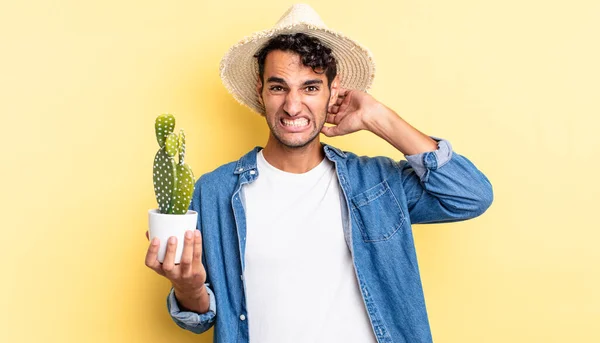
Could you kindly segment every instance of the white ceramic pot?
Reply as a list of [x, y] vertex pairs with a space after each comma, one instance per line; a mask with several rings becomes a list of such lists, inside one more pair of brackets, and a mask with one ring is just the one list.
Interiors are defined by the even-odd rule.
[[160, 243], [158, 257], [159, 262], [163, 262], [165, 257], [167, 242], [170, 236], [175, 236], [177, 239], [177, 247], [175, 261], [176, 264], [180, 263], [183, 250], [184, 235], [187, 230], [196, 230], [198, 212], [189, 210], [186, 214], [161, 214], [158, 209], [154, 209], [149, 211], [149, 238], [151, 242], [154, 237], [159, 237]]

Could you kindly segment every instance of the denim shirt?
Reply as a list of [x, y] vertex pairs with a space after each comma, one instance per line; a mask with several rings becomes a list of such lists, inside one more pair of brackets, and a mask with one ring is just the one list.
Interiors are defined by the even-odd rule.
[[[438, 150], [412, 155], [405, 155], [407, 160], [395, 161], [386, 157], [363, 157], [323, 144], [325, 156], [334, 163], [341, 188], [342, 214], [344, 235], [352, 257], [358, 284], [376, 338], [379, 343], [387, 342], [402, 343], [432, 342], [413, 238], [411, 224], [453, 222], [473, 218], [482, 214], [491, 205], [493, 198], [492, 186], [486, 177], [466, 158], [454, 152], [448, 140], [431, 137], [438, 142]], [[172, 288], [167, 298], [169, 313], [178, 326], [200, 334], [215, 325], [214, 342], [249, 342], [248, 321], [253, 319], [247, 312], [244, 278], [246, 231], [243, 190], [244, 186], [259, 177], [256, 160], [257, 153], [261, 148], [257, 147], [235, 162], [230, 163], [200, 177], [196, 184], [190, 208], [199, 213], [197, 226], [203, 237], [203, 261], [207, 274], [206, 287], [210, 300], [209, 312], [202, 314], [180, 310]], [[307, 282], [320, 282], [307, 275]]]

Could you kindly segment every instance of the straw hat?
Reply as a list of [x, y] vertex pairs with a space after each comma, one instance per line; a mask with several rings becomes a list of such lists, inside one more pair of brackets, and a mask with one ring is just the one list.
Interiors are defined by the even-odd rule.
[[332, 30], [327, 27], [316, 12], [307, 4], [295, 4], [286, 11], [273, 28], [257, 32], [245, 38], [229, 49], [221, 61], [220, 68], [220, 75], [223, 83], [236, 100], [259, 114], [264, 114], [264, 109], [258, 100], [256, 92], [256, 86], [258, 79], [258, 62], [254, 56], [270, 38], [280, 34], [303, 33], [320, 39], [323, 44], [330, 48], [337, 62], [337, 68], [341, 87], [349, 89], [356, 89], [365, 91], [370, 88], [374, 77], [375, 67], [371, 53], [363, 46], [338, 32]]

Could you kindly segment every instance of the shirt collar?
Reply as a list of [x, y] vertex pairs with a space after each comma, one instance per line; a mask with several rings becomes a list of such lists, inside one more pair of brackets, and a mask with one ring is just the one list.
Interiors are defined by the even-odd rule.
[[[257, 153], [263, 148], [257, 145], [256, 147], [240, 158], [237, 163], [233, 174], [240, 174], [250, 170], [256, 169], [257, 165]], [[323, 148], [326, 156], [330, 161], [334, 161], [338, 158], [334, 155], [337, 155], [342, 158], [346, 158], [347, 157], [345, 153], [339, 149], [328, 144], [322, 143]]]

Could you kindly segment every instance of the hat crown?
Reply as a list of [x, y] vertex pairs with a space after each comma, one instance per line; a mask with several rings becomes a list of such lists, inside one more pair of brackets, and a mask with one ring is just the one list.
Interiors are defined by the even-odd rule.
[[317, 27], [326, 28], [326, 26], [316, 11], [311, 7], [307, 4], [294, 4], [285, 12], [275, 25], [274, 28], [283, 28], [293, 26], [299, 24], [305, 24]]

